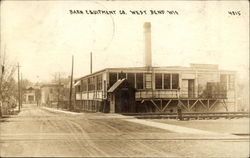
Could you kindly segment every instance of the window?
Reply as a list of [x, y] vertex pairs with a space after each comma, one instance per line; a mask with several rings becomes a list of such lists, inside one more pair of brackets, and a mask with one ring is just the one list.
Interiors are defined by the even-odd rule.
[[85, 79], [83, 80], [81, 80], [81, 85], [82, 91], [87, 91], [87, 80]]
[[102, 75], [98, 75], [100, 76], [97, 76], [97, 90], [102, 90]]
[[109, 87], [111, 87], [117, 80], [117, 73], [109, 73]]
[[92, 77], [88, 78], [88, 91], [96, 90], [95, 89], [95, 77]]
[[33, 95], [29, 95], [28, 97], [28, 101], [34, 101], [34, 96]]
[[172, 89], [178, 89], [179, 85], [179, 74], [172, 74]]
[[228, 85], [227, 80], [227, 75], [225, 74], [221, 74], [220, 77], [220, 83], [226, 90], [228, 87], [228, 86], [227, 83]]
[[229, 89], [234, 89], [235, 76], [233, 75], [229, 75], [229, 84], [228, 82], [229, 86], [228, 85]]
[[143, 89], [143, 73], [136, 73], [136, 88], [139, 89]]
[[221, 74], [220, 77], [220, 82], [224, 84], [227, 84], [227, 75], [225, 74]]
[[76, 87], [76, 92], [80, 92], [81, 91], [81, 87], [82, 86], [78, 85]]
[[162, 74], [160, 73], [156, 73], [155, 76], [155, 89], [162, 89]]
[[120, 79], [126, 78], [126, 73], [121, 72], [120, 74], [119, 72], [118, 79]]
[[171, 88], [170, 85], [170, 74], [164, 74], [164, 89], [170, 89]]
[[151, 89], [152, 87], [152, 74], [145, 74], [145, 88], [147, 89]]
[[134, 88], [135, 88], [135, 74], [133, 73], [128, 73], [127, 75], [127, 79], [130, 86]]

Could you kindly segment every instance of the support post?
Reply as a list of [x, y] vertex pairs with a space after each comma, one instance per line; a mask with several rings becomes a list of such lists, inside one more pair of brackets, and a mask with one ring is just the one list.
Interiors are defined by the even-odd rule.
[[173, 99], [170, 99], [162, 110], [164, 112], [166, 108], [167, 108], [169, 104], [172, 100]]
[[210, 102], [208, 98], [207, 105], [207, 111], [209, 111], [210, 107]]
[[152, 99], [150, 100], [157, 109], [158, 111], [162, 111], [161, 110]]

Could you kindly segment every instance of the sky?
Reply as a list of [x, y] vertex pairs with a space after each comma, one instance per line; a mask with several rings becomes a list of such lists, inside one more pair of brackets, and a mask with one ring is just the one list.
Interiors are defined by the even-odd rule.
[[[176, 1], [102, 1], [16, 1], [1, 1], [1, 54], [5, 53], [10, 63], [20, 63], [23, 77], [35, 82], [50, 81], [55, 73], [60, 72], [70, 76], [71, 66], [71, 58], [74, 54], [74, 78], [86, 75], [90, 73], [90, 52], [93, 52], [93, 72], [106, 68], [113, 67], [137, 67], [144, 66], [144, 45], [143, 22], [151, 22], [152, 30], [152, 54], [153, 66], [187, 66], [191, 63], [214, 64], [219, 64], [219, 69], [233, 70], [237, 71], [240, 78], [248, 80], [249, 72], [249, 6], [247, 1]], [[92, 15], [86, 14], [85, 10], [114, 10], [117, 12], [122, 9], [128, 14], [122, 15], [118, 13], [114, 15], [98, 14]], [[159, 15], [151, 15], [149, 10], [177, 11], [178, 15], [171, 15], [167, 13]], [[146, 10], [147, 15], [132, 15], [130, 11], [136, 11], [142, 11]], [[71, 14], [69, 10], [81, 10], [85, 14]], [[231, 15], [228, 11], [235, 11], [238, 15]]]

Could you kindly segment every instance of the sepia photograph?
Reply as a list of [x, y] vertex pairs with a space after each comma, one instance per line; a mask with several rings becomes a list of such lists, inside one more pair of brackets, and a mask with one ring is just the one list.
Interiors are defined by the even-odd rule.
[[83, 1], [75, 0], [71, 1], [61, 0], [1, 0], [0, 5], [0, 135], [0, 157], [144, 157], [151, 158], [160, 157], [178, 158], [182, 157], [245, 158], [250, 157], [249, 92], [249, 1], [245, 0], [236, 1], [232, 0], [190, 1], [181, 0], [157, 1]]

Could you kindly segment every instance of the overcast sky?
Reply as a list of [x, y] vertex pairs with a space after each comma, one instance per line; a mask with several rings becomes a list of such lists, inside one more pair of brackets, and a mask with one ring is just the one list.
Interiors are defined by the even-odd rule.
[[[74, 55], [75, 59], [75, 67], [74, 76], [79, 77], [90, 73], [89, 58], [90, 52], [93, 52], [93, 71], [97, 71], [109, 67], [125, 67], [144, 66], [144, 54], [143, 23], [149, 21], [152, 26], [152, 57], [154, 66], [188, 66], [192, 63], [218, 64], [221, 69], [237, 70], [241, 78], [247, 78], [249, 65], [249, 10], [247, 1], [228, 1], [210, 1], [204, 2], [194, 1], [190, 2], [184, 1], [179, 2], [173, 1], [166, 2], [162, 1], [156, 2], [145, 1], [139, 2], [128, 2], [114, 1], [102, 2], [74, 1], [70, 2], [62, 1], [1, 1], [1, 51], [2, 55], [6, 45], [6, 56], [14, 63], [20, 62], [23, 77], [33, 81], [46, 81], [50, 80], [55, 72], [63, 72], [69, 75], [71, 67], [71, 56]], [[125, 10], [126, 15], [104, 15], [70, 14], [70, 10], [117, 10]], [[132, 15], [129, 10], [162, 10], [177, 11], [179, 15], [171, 15], [167, 13], [163, 15]], [[240, 15], [230, 15], [227, 11], [240, 11]]]

